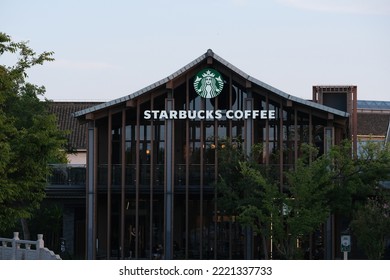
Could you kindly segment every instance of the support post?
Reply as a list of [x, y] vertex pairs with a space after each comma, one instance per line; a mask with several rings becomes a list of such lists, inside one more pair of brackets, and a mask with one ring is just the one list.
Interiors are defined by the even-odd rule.
[[[173, 238], [173, 186], [174, 182], [173, 173], [173, 155], [174, 151], [173, 147], [174, 141], [174, 135], [173, 133], [174, 129], [174, 125], [173, 120], [169, 119], [170, 120], [166, 120], [166, 142], [165, 155], [166, 153], [165, 162], [165, 190], [164, 194], [165, 214], [164, 221], [165, 219], [164, 234], [164, 258], [167, 260], [171, 260], [173, 256], [172, 252]], [[174, 109], [174, 100], [170, 98], [166, 98], [166, 110], [169, 111]]]
[[[253, 142], [253, 118], [249, 118], [245, 120], [245, 150], [248, 157], [250, 156], [252, 150]], [[253, 257], [253, 230], [251, 227], [247, 226], [245, 229], [246, 240], [245, 259], [249, 260], [254, 258]], [[245, 101], [245, 110], [253, 110], [253, 98], [246, 98]], [[249, 93], [249, 96], [251, 96], [251, 93]]]
[[95, 199], [94, 176], [94, 171], [95, 159], [94, 161], [95, 134], [94, 121], [88, 123], [88, 144], [87, 167], [88, 175], [87, 192], [87, 230], [86, 235], [87, 257], [88, 260], [93, 260], [95, 257], [95, 230], [94, 232], [95, 226]]

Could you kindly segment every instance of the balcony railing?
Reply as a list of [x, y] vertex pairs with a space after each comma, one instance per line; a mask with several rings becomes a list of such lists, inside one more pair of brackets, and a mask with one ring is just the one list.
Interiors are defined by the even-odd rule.
[[[52, 173], [48, 178], [48, 184], [53, 185], [86, 186], [86, 165], [80, 164], [51, 164]], [[201, 174], [201, 164], [192, 164], [188, 166], [189, 170], [189, 185], [199, 185], [201, 182], [200, 177], [203, 176], [203, 185], [212, 185], [215, 179], [215, 165], [211, 164], [204, 165], [203, 170], [203, 174]], [[139, 175], [140, 185], [145, 186], [149, 186], [151, 182], [151, 178], [153, 178], [153, 185], [158, 186], [164, 186], [164, 165], [154, 165], [153, 172], [151, 172], [151, 165], [145, 164], [140, 166]], [[174, 181], [176, 186], [184, 186], [186, 183], [186, 165], [182, 164], [177, 164], [175, 167], [175, 176]], [[125, 168], [125, 185], [136, 185], [136, 174], [137, 172], [135, 164], [127, 164]], [[112, 185], [121, 185], [122, 173], [121, 165], [111, 165], [111, 179]], [[107, 164], [98, 165], [97, 176], [98, 185], [107, 185]], [[270, 171], [269, 176], [278, 180], [280, 175], [280, 169], [279, 165], [267, 165]], [[283, 170], [284, 172], [293, 168], [295, 165], [284, 165]]]
[[47, 179], [49, 185], [73, 185], [75, 186], [86, 185], [86, 165], [82, 164], [51, 164], [52, 171], [51, 175]]

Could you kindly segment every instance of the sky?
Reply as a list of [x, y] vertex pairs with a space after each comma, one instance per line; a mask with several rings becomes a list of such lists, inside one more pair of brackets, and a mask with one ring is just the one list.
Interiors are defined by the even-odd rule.
[[[46, 1], [42, 0], [0, 0], [0, 31], [10, 35], [14, 42], [28, 41], [28, 45], [36, 52], [53, 51], [55, 60], [33, 68], [28, 73], [30, 82], [46, 88], [46, 98], [58, 101], [108, 101], [128, 95], [167, 77], [203, 54], [209, 49], [250, 76], [292, 95], [306, 99], [312, 99], [312, 85], [357, 85], [359, 100], [390, 100], [390, 0], [200, 0], [196, 1], [174, 0], [157, 1], [147, 0], [136, 1], [130, 0], [93, 1], [87, 0]], [[12, 59], [4, 56], [0, 58], [0, 65], [12, 65]]]

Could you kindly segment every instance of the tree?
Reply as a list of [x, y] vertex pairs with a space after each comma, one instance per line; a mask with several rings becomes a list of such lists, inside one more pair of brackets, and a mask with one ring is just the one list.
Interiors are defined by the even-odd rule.
[[370, 197], [375, 195], [376, 191], [379, 186], [380, 181], [389, 179], [390, 173], [390, 151], [388, 146], [381, 143], [371, 142], [361, 143], [360, 148], [359, 155], [356, 159], [351, 156], [352, 147], [352, 143], [346, 140], [339, 145], [332, 147], [329, 155], [330, 161], [329, 169], [332, 171], [332, 179], [333, 183], [331, 191], [328, 192], [328, 200], [333, 213], [341, 214], [350, 218], [354, 210], [365, 204]]
[[357, 243], [363, 250], [368, 258], [372, 260], [378, 260], [383, 258], [385, 252], [387, 239], [390, 237], [390, 219], [389, 198], [385, 199], [381, 196], [382, 199], [379, 198], [369, 199], [366, 204], [357, 210], [351, 223], [351, 228], [357, 239]]
[[58, 129], [55, 116], [49, 113], [47, 109], [48, 100], [40, 101], [44, 96], [45, 88], [27, 82], [27, 70], [36, 65], [40, 65], [47, 61], [53, 60], [51, 51], [37, 54], [24, 42], [13, 42], [8, 34], [0, 33], [0, 55], [17, 56], [17, 63], [12, 66], [0, 65], [0, 231], [5, 231], [13, 228], [18, 221], [30, 218], [33, 211], [38, 208], [45, 195], [46, 179], [50, 172], [49, 163], [66, 161], [64, 147], [67, 141], [64, 133]]
[[303, 258], [303, 252], [296, 247], [297, 241], [304, 239], [316, 230], [319, 229], [329, 216], [331, 212], [331, 210], [327, 202], [326, 196], [331, 189], [332, 175], [329, 171], [329, 159], [326, 155], [318, 156], [318, 149], [308, 144], [301, 145], [302, 157], [298, 159], [294, 170], [286, 171], [286, 177], [288, 186], [286, 191], [288, 196], [285, 202], [285, 210], [283, 214], [284, 225], [284, 229], [276, 235], [278, 243], [276, 247], [282, 254], [288, 258]]
[[[369, 143], [361, 146], [360, 157], [352, 158], [351, 142], [347, 140], [333, 147], [329, 153], [319, 156], [316, 148], [305, 144], [301, 146], [302, 156], [298, 159], [294, 169], [286, 172], [286, 183], [283, 192], [279, 192], [278, 181], [271, 176], [267, 166], [256, 162], [256, 151], [263, 149], [253, 146], [253, 157], [245, 157], [242, 148], [234, 148], [228, 144], [219, 154], [219, 167], [220, 179], [217, 185], [218, 195], [218, 207], [226, 211], [231, 215], [236, 215], [240, 223], [251, 227], [263, 240], [264, 257], [268, 255], [266, 248], [272, 239], [274, 251], [278, 253], [279, 257], [290, 259], [303, 257], [303, 252], [297, 246], [297, 241], [301, 241], [322, 227], [329, 216], [333, 214], [345, 219], [353, 225], [353, 231], [368, 256], [380, 256], [384, 251], [383, 240], [390, 235], [387, 228], [389, 200], [386, 190], [380, 189], [380, 182], [389, 179], [390, 172], [390, 152], [388, 147], [377, 143]], [[369, 219], [376, 224], [371, 226], [371, 231], [363, 226]], [[381, 248], [380, 252], [372, 253], [373, 249]], [[371, 215], [377, 215], [375, 220]], [[367, 238], [371, 234], [372, 238]]]
[[269, 249], [269, 245], [272, 239], [280, 235], [274, 233], [278, 232], [279, 233], [283, 231], [284, 225], [283, 219], [281, 219], [284, 202], [286, 198], [284, 194], [280, 193], [276, 183], [271, 180], [268, 175], [268, 170], [260, 167], [262, 166], [249, 162], [239, 162], [239, 173], [243, 179], [241, 183], [246, 188], [245, 196], [241, 198], [241, 200], [236, 210], [238, 214], [238, 221], [244, 225], [249, 227], [259, 236], [261, 240], [264, 258], [267, 259], [270, 254]]
[[353, 206], [351, 215], [352, 219], [351, 224], [351, 230], [357, 240], [357, 244], [364, 252], [369, 259], [382, 259], [386, 249], [386, 242], [390, 237], [390, 191], [382, 186], [382, 182], [390, 180], [390, 146], [385, 144], [376, 142], [368, 142], [360, 147], [359, 156], [356, 161], [358, 168], [356, 173], [359, 178], [360, 185], [352, 195]]
[[217, 187], [219, 193], [218, 204], [224, 210], [238, 216], [238, 221], [243, 225], [250, 226], [255, 233], [261, 238], [264, 258], [269, 257], [268, 244], [273, 243], [273, 257], [287, 259], [302, 258], [303, 252], [296, 246], [297, 242], [317, 229], [325, 222], [330, 212], [326, 197], [331, 180], [331, 175], [328, 171], [329, 159], [325, 156], [317, 158], [318, 151], [312, 146], [304, 145], [300, 148], [304, 154], [298, 161], [295, 169], [286, 173], [288, 189], [280, 193], [279, 182], [273, 177], [269, 166], [258, 163], [257, 159], [262, 150], [261, 145], [252, 146], [252, 156], [246, 157], [241, 149], [234, 149], [229, 145], [225, 145], [224, 149], [219, 152], [219, 166], [220, 180]]
[[[384, 236], [389, 237], [389, 232], [384, 230], [386, 226], [383, 217], [389, 214], [387, 208], [390, 202], [387, 198], [387, 191], [380, 188], [380, 181], [389, 180], [390, 170], [390, 152], [388, 147], [382, 143], [369, 142], [360, 145], [359, 157], [355, 158], [352, 155], [352, 143], [348, 139], [331, 148], [330, 153], [312, 159], [310, 165], [302, 164], [302, 158], [298, 160], [295, 170], [287, 173], [288, 183], [292, 198], [290, 207], [294, 216], [301, 216], [296, 222], [301, 233], [315, 229], [315, 225], [320, 226], [321, 220], [325, 221], [326, 217], [332, 214], [348, 222], [347, 224], [354, 225], [353, 230], [360, 244], [364, 244], [367, 255], [374, 255], [366, 248], [382, 248], [382, 255], [385, 248], [383, 244]], [[369, 218], [372, 225], [371, 229], [364, 228], [362, 220], [368, 222]], [[305, 203], [296, 208], [297, 204], [301, 197], [305, 193]], [[382, 228], [382, 238], [377, 233], [377, 228]], [[371, 231], [371, 238], [367, 238], [367, 231]], [[371, 215], [379, 215], [375, 220]], [[377, 218], [382, 216], [382, 221]], [[289, 225], [289, 219], [285, 222]], [[294, 212], [295, 208], [299, 215]], [[294, 237], [294, 232], [290, 233]], [[306, 212], [306, 218], [303, 217]]]
[[218, 166], [219, 180], [216, 186], [218, 194], [217, 204], [219, 209], [224, 211], [228, 215], [237, 217], [237, 220], [241, 225], [250, 227], [261, 239], [263, 254], [263, 258], [268, 258], [269, 254], [268, 247], [272, 233], [271, 231], [272, 217], [277, 215], [277, 213], [281, 207], [281, 199], [279, 191], [275, 183], [268, 178], [267, 173], [267, 169], [262, 169], [260, 165], [255, 160], [262, 149], [259, 144], [254, 146], [252, 155], [248, 157], [243, 150], [240, 139], [229, 139], [223, 142], [222, 148], [218, 150]]
[[47, 201], [43, 201], [40, 206], [40, 208], [35, 211], [32, 216], [29, 228], [32, 235], [43, 234], [45, 242], [45, 246], [52, 249], [55, 253], [61, 253], [60, 248], [60, 239], [62, 236], [63, 208], [54, 202]]
[[[319, 221], [328, 215], [332, 214], [346, 221], [346, 231], [351, 227], [357, 239], [357, 243], [361, 245], [369, 258], [378, 258], [385, 251], [384, 240], [389, 237], [388, 222], [388, 206], [390, 202], [388, 198], [388, 191], [380, 187], [380, 182], [389, 179], [390, 171], [390, 148], [382, 143], [369, 142], [360, 145], [359, 156], [355, 159], [352, 155], [352, 143], [348, 139], [331, 148], [330, 153], [314, 159], [307, 167], [302, 168], [300, 159], [295, 170], [287, 174], [293, 204], [299, 200], [300, 194], [296, 192], [297, 188], [302, 190], [315, 188], [317, 192], [309, 194], [308, 204], [298, 211], [302, 214], [308, 211]], [[299, 224], [303, 227], [311, 219], [300, 219]]]

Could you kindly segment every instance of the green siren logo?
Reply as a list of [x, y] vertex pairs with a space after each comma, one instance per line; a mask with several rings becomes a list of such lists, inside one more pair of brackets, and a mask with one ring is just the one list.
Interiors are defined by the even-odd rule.
[[194, 83], [194, 88], [198, 95], [204, 98], [213, 98], [219, 95], [222, 91], [224, 84], [221, 74], [217, 71], [213, 69], [207, 68], [202, 70], [196, 75], [193, 85]]

